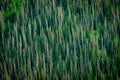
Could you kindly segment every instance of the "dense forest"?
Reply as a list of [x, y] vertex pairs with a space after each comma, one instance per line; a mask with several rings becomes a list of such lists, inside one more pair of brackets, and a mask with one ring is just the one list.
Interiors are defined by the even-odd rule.
[[0, 80], [120, 80], [120, 0], [0, 0]]

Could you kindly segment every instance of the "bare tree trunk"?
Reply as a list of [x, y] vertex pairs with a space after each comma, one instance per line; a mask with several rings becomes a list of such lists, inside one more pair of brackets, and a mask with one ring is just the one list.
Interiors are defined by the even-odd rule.
[[0, 49], [4, 48], [3, 47], [3, 33], [4, 21], [3, 12], [0, 11]]

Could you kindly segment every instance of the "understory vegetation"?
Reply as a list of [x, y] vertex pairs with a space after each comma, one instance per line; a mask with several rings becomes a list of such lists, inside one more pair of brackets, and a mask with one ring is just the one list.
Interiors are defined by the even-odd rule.
[[120, 0], [0, 0], [0, 80], [120, 80]]

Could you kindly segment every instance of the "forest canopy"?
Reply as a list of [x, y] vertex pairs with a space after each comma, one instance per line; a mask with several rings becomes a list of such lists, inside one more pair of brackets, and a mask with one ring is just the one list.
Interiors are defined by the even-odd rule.
[[31, 80], [89, 80], [87, 79], [94, 80], [120, 80], [120, 0], [0, 0], [0, 80]]

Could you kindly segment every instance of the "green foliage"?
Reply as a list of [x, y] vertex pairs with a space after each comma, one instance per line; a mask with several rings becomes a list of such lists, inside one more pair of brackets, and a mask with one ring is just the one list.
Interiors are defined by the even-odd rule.
[[106, 79], [113, 80], [113, 79], [118, 80], [120, 79], [120, 50], [119, 21], [119, 0], [112, 1], [114, 2], [108, 0], [104, 1], [99, 0], [94, 2], [89, 0], [80, 0], [82, 1], [76, 0], [26, 0], [28, 1], [20, 0], [6, 0], [4, 1], [0, 1], [0, 17], [3, 19], [0, 19], [0, 23], [2, 23], [2, 27], [0, 27], [0, 40], [1, 38], [0, 45], [0, 80], [7, 79], [13, 79], [38, 80], [51, 80], [55, 79], [66, 80], [79, 80], [83, 79], [88, 80], [88, 79], [95, 80], [102, 80]]

